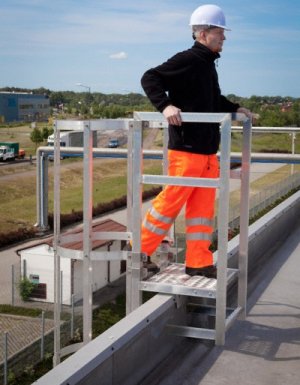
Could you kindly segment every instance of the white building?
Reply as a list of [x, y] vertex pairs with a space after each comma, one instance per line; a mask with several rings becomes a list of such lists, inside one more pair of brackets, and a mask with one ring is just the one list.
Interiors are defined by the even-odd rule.
[[[36, 284], [36, 286], [30, 299], [45, 302], [54, 302], [54, 253], [51, 241], [38, 244], [29, 248], [16, 250], [21, 259], [21, 274]], [[73, 294], [75, 302], [82, 299], [83, 291], [83, 281], [82, 277], [83, 261], [62, 257], [60, 260], [61, 270], [62, 292], [62, 300], [63, 304], [70, 305]], [[119, 278], [126, 270], [126, 261], [92, 261], [93, 275], [92, 287], [94, 292], [99, 289]], [[124, 246], [124, 241], [113, 240], [103, 240], [99, 241], [94, 241], [92, 246], [93, 250], [102, 251], [116, 251], [121, 250]], [[93, 225], [93, 232], [112, 231], [118, 232], [126, 231], [126, 227], [112, 220], [109, 219]], [[78, 240], [78, 242], [74, 242], [65, 246], [71, 249], [78, 250], [82, 250], [82, 241]], [[70, 233], [82, 233], [82, 229]]]

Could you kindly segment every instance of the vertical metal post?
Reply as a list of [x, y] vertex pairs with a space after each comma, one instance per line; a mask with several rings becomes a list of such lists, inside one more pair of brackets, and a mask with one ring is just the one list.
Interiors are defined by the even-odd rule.
[[22, 278], [26, 278], [27, 276], [27, 272], [26, 259], [23, 259], [23, 271]]
[[[293, 156], [295, 153], [295, 146], [296, 134], [294, 131], [293, 133], [291, 133], [292, 145], [292, 149], [291, 150]], [[291, 164], [291, 174], [294, 174], [294, 164]]]
[[71, 322], [70, 329], [71, 327], [70, 336], [72, 340], [74, 337], [74, 294], [72, 294], [71, 299]]
[[11, 268], [11, 282], [12, 280], [11, 287], [12, 296], [11, 298], [12, 306], [14, 306], [15, 302], [14, 303], [15, 293], [15, 280], [14, 265], [12, 265]]
[[45, 312], [43, 311], [42, 310], [41, 327], [41, 348], [40, 357], [42, 361], [44, 358], [44, 347], [45, 331]]
[[132, 255], [131, 278], [131, 295], [130, 312], [140, 306], [142, 302], [142, 294], [139, 288], [139, 284], [142, 278], [141, 245], [141, 231], [142, 209], [142, 174], [143, 164], [142, 141], [142, 122], [135, 120], [133, 130], [133, 155], [132, 159], [133, 167], [132, 165], [133, 179], [133, 210], [132, 233], [133, 238], [132, 243]]
[[37, 176], [36, 180], [37, 202], [37, 226], [42, 232], [48, 228], [48, 158], [45, 154], [40, 152], [38, 149], [36, 154], [37, 164]]
[[239, 256], [238, 262], [239, 268], [238, 293], [238, 304], [242, 309], [240, 316], [241, 319], [245, 319], [246, 315], [247, 293], [248, 261], [248, 235], [249, 217], [250, 175], [251, 153], [251, 120], [249, 119], [243, 123], [243, 141], [242, 158], [241, 181], [240, 219], [240, 233]]
[[227, 292], [227, 263], [228, 241], [228, 230], [229, 208], [229, 196], [230, 174], [230, 157], [231, 135], [231, 118], [228, 113], [221, 124], [221, 142], [220, 165], [220, 183], [218, 221], [218, 256], [217, 267], [218, 265], [217, 282], [216, 309], [216, 337], [215, 339], [216, 345], [224, 345], [225, 341], [226, 300]]
[[36, 154], [36, 196], [37, 198], [36, 203], [36, 207], [37, 221], [36, 225], [39, 229], [41, 226], [41, 204], [42, 199], [41, 194], [41, 182], [40, 177], [41, 173], [40, 168], [41, 170], [41, 156], [40, 151], [41, 150], [37, 149]]
[[[169, 134], [168, 127], [164, 128], [163, 129], [163, 174], [166, 175], [168, 174], [168, 148]], [[175, 223], [173, 223], [168, 231], [168, 234], [169, 238], [175, 241]], [[165, 185], [164, 189], [166, 187]]]
[[45, 158], [44, 153], [41, 153], [40, 156], [40, 173], [39, 177], [40, 181], [40, 193], [41, 197], [40, 206], [40, 218], [41, 220], [40, 225], [40, 229], [43, 230], [44, 228], [44, 220], [45, 222], [44, 213], [45, 215], [44, 206], [44, 201], [45, 203], [44, 196], [44, 173], [44, 163]]
[[53, 365], [55, 366], [60, 363], [60, 321], [61, 303], [60, 291], [61, 287], [60, 282], [60, 256], [57, 249], [59, 245], [60, 241], [60, 134], [57, 122], [57, 120], [54, 125], [54, 238], [53, 242], [54, 258], [54, 348]]
[[83, 205], [84, 209], [83, 218], [83, 289], [83, 340], [84, 344], [88, 343], [92, 338], [92, 263], [90, 257], [92, 242], [92, 188], [93, 154], [92, 150], [93, 142], [92, 132], [90, 128], [90, 121], [84, 123], [84, 148], [83, 169], [84, 173], [83, 182]]
[[43, 169], [43, 181], [42, 179], [43, 187], [43, 219], [42, 230], [46, 230], [49, 228], [48, 219], [48, 190], [49, 192], [48, 183], [48, 167], [49, 163], [48, 156], [44, 154], [43, 159], [42, 167]]
[[129, 123], [128, 137], [127, 144], [127, 231], [131, 232], [132, 230], [132, 226], [133, 216], [132, 212], [133, 198], [133, 128], [134, 126], [133, 121]]
[[8, 332], [4, 332], [4, 342], [3, 340], [4, 346], [3, 344], [4, 353], [3, 362], [4, 360], [3, 371], [3, 384], [6, 385], [7, 385], [8, 381]]
[[[133, 223], [133, 132], [134, 126], [133, 121], [129, 124], [128, 138], [127, 147], [127, 231], [132, 233]], [[126, 267], [126, 314], [130, 313], [132, 309], [131, 301], [132, 295], [132, 255], [133, 254], [129, 253], [127, 258]]]
[[63, 306], [63, 271], [60, 271], [60, 296], [61, 310], [62, 312]]
[[168, 145], [169, 137], [168, 128], [163, 128], [163, 173], [165, 176], [168, 172]]

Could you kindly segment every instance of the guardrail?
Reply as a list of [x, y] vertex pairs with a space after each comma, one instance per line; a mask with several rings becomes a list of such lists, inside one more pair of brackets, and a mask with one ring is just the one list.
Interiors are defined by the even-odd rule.
[[[44, 231], [48, 229], [48, 156], [54, 154], [54, 149], [46, 146], [42, 146], [37, 149], [36, 155], [37, 167], [36, 187], [37, 193], [37, 219], [36, 226], [40, 231]], [[296, 164], [300, 164], [300, 154], [256, 153], [251, 153], [251, 162], [267, 163], [265, 162], [275, 163]], [[104, 158], [127, 158], [128, 149], [123, 149], [93, 148], [93, 156]], [[295, 134], [300, 132], [300, 128], [294, 127], [252, 127], [252, 132], [285, 133]], [[105, 119], [101, 121], [101, 126], [103, 130], [108, 129], [123, 129], [128, 130], [129, 120], [127, 119], [123, 120]], [[64, 147], [61, 154], [66, 154], [78, 157], [83, 157], [83, 147]], [[157, 150], [143, 150], [144, 159], [162, 159], [163, 155], [163, 151]], [[82, 130], [85, 122], [64, 121], [64, 128], [68, 127], [73, 130], [78, 129]], [[241, 162], [242, 154], [237, 152], [231, 152], [231, 162]], [[238, 132], [243, 129], [239, 126], [232, 126], [232, 132]]]

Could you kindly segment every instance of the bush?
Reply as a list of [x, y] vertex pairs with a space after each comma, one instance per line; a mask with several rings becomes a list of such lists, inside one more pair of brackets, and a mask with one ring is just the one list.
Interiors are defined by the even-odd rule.
[[0, 307], [0, 313], [3, 314], [9, 314], [22, 316], [31, 317], [40, 317], [42, 311], [41, 309], [33, 308], [22, 307], [18, 306], [14, 306], [6, 304], [1, 304]]
[[32, 228], [20, 228], [14, 231], [12, 231], [8, 233], [0, 233], [0, 247], [5, 247], [11, 245], [11, 244], [20, 243], [31, 238], [35, 238], [37, 230], [35, 228], [31, 227]]
[[28, 301], [33, 290], [35, 286], [35, 284], [31, 282], [28, 278], [24, 277], [26, 278], [22, 278], [19, 283], [19, 287], [20, 295], [23, 301]]

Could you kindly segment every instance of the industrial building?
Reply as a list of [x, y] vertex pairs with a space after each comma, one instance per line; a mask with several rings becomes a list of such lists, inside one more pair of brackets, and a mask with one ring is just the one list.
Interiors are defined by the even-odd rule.
[[49, 96], [45, 95], [39, 95], [30, 93], [18, 92], [0, 92], [0, 122], [4, 123], [19, 122], [28, 122], [47, 121], [50, 114], [50, 103]]

